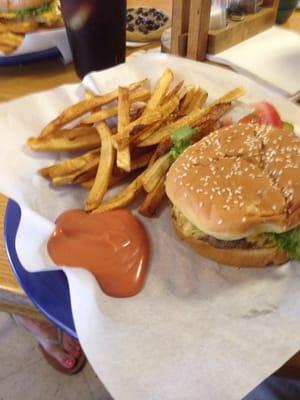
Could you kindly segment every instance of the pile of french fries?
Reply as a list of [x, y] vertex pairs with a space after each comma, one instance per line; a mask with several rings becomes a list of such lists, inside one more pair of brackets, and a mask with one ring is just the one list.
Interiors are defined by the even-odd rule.
[[[170, 151], [172, 145], [170, 133], [185, 126], [198, 128], [197, 141], [218, 127], [220, 118], [232, 105], [234, 101], [245, 93], [244, 88], [236, 88], [210, 104], [206, 105], [208, 94], [204, 89], [193, 85], [185, 86], [183, 81], [176, 82], [172, 70], [168, 68], [163, 73], [152, 91], [149, 87], [149, 83], [147, 79], [97, 96], [87, 92], [84, 99], [66, 109], [56, 118], [44, 127], [39, 136], [29, 138], [27, 144], [31, 150], [51, 152], [76, 152], [76, 156], [41, 169], [37, 172], [43, 177], [50, 180], [53, 185], [81, 185], [89, 190], [84, 207], [87, 212], [101, 212], [126, 207], [136, 199], [138, 195], [143, 194], [139, 210], [142, 215], [152, 217], [165, 197], [165, 176], [173, 161]], [[116, 196], [105, 201], [104, 197], [110, 188], [119, 184], [123, 183]]]
[[0, 51], [6, 54], [11, 53], [17, 49], [22, 43], [26, 34], [37, 30], [39, 25], [35, 22], [27, 21], [22, 22], [0, 22]]

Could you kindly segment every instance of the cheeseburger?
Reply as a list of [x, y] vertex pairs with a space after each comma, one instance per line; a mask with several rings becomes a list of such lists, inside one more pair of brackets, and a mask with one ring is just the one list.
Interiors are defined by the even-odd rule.
[[270, 126], [239, 123], [215, 131], [185, 150], [173, 164], [169, 170], [166, 182], [166, 192], [173, 205], [173, 222], [177, 234], [191, 245], [200, 254], [219, 263], [240, 267], [261, 267], [281, 264], [290, 259], [300, 259], [300, 230], [299, 226], [300, 216], [300, 139], [293, 132]]
[[60, 10], [60, 4], [59, 0], [0, 0], [0, 21], [3, 23], [15, 23], [27, 21], [34, 22], [44, 25], [48, 27], [58, 27], [63, 25], [63, 22]]

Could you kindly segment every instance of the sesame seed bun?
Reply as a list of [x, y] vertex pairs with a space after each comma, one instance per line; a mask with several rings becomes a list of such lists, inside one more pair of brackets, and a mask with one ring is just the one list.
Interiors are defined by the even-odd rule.
[[[239, 124], [217, 130], [188, 148], [184, 152], [173, 164], [168, 173], [166, 183], [166, 193], [173, 204], [188, 221], [200, 231], [219, 240], [229, 241], [242, 239], [265, 232], [284, 232], [299, 225], [300, 215], [300, 139], [291, 133], [273, 127], [245, 124]], [[203, 251], [209, 247], [201, 245]], [[229, 259], [223, 263], [231, 264]]]
[[28, 9], [42, 6], [49, 3], [52, 0], [0, 0], [0, 10], [5, 12], [10, 11], [15, 11], [24, 9]]
[[180, 227], [175, 219], [173, 219], [173, 224], [175, 231], [180, 238], [184, 240], [197, 252], [201, 255], [214, 261], [221, 264], [238, 267], [240, 268], [247, 267], [258, 268], [276, 265], [281, 265], [289, 260], [286, 253], [276, 247], [268, 248], [263, 248], [243, 249], [235, 248], [231, 249], [217, 248], [204, 241], [203, 240], [185, 236]]

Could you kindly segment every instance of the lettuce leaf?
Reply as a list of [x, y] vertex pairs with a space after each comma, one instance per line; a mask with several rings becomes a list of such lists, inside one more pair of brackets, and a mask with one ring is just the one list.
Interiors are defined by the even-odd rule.
[[195, 134], [199, 132], [198, 128], [183, 127], [171, 133], [172, 149], [171, 147], [170, 153], [174, 160], [178, 158], [183, 151], [192, 144], [192, 139]]
[[285, 121], [283, 121], [283, 130], [287, 131], [288, 132], [294, 133], [294, 125], [292, 123]]
[[300, 260], [300, 226], [298, 227], [293, 229], [286, 232], [280, 233], [267, 233], [265, 234], [275, 240], [278, 246], [288, 254], [290, 258], [296, 260]]
[[23, 19], [24, 18], [32, 16], [36, 16], [41, 14], [50, 10], [50, 3], [39, 7], [26, 9], [23, 9], [15, 11], [14, 12], [18, 17]]

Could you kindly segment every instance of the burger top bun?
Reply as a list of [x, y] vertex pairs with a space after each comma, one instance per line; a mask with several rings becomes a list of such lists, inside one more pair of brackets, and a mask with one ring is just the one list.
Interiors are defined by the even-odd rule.
[[49, 0], [0, 0], [0, 10], [5, 12], [10, 11], [15, 11], [24, 9], [28, 9], [42, 6], [49, 3], [51, 1]]
[[293, 134], [270, 126], [265, 126], [238, 124], [215, 131], [197, 143], [187, 148], [184, 152], [173, 164], [169, 171], [166, 182], [166, 191], [169, 198], [177, 209], [194, 225], [203, 232], [222, 240], [233, 240], [268, 231], [277, 232], [283, 232], [300, 224], [300, 139]]

